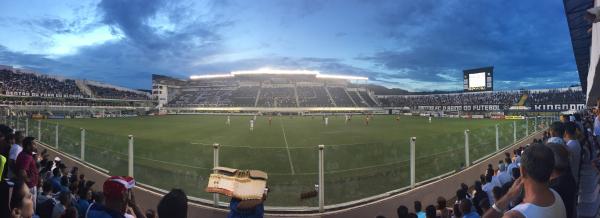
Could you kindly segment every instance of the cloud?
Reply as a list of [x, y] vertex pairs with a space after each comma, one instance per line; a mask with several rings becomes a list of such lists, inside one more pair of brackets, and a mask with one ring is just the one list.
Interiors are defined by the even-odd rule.
[[[495, 66], [496, 81], [514, 81], [540, 77], [569, 79], [570, 84], [577, 82], [577, 77], [573, 77], [575, 67], [572, 55], [568, 32], [564, 31], [566, 24], [563, 10], [560, 2], [541, 5], [530, 2], [522, 2], [515, 4], [505, 1], [420, 1], [391, 7], [387, 5], [389, 13], [384, 12], [378, 19], [381, 28], [389, 30], [387, 37], [397, 42], [398, 48], [392, 48], [376, 52], [370, 55], [357, 56], [357, 60], [369, 61], [388, 70], [396, 71], [404, 78], [425, 82], [446, 81], [453, 77], [459, 79], [462, 75], [462, 69], [492, 65]], [[512, 83], [513, 88], [521, 86], [521, 83]], [[455, 72], [448, 74], [442, 74], [445, 71]], [[540, 79], [539, 84], [544, 84]]]

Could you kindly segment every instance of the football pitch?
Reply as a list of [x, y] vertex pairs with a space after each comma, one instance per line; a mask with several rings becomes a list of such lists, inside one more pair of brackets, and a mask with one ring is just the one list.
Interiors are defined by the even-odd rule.
[[[317, 207], [317, 198], [300, 199], [301, 193], [313, 191], [318, 181], [318, 145], [324, 144], [325, 182], [325, 204], [329, 205], [353, 201], [409, 186], [409, 138], [416, 137], [416, 182], [424, 181], [464, 166], [465, 158], [465, 129], [469, 129], [470, 161], [474, 161], [496, 150], [495, 125], [499, 124], [499, 148], [505, 147], [513, 143], [513, 123], [516, 124], [516, 139], [525, 138], [526, 132], [533, 133], [534, 122], [481, 119], [433, 118], [431, 123], [424, 117], [401, 116], [398, 121], [395, 115], [376, 115], [366, 124], [364, 116], [354, 115], [347, 123], [344, 116], [329, 116], [327, 126], [322, 116], [273, 116], [270, 125], [268, 116], [257, 116], [253, 131], [250, 130], [250, 120], [253, 116], [230, 116], [230, 124], [226, 125], [227, 115], [170, 115], [122, 118], [45, 120], [41, 122], [41, 141], [51, 146], [56, 146], [55, 131], [58, 124], [58, 149], [80, 158], [80, 128], [85, 128], [85, 161], [107, 170], [113, 175], [127, 175], [128, 135], [134, 135], [134, 176], [139, 182], [163, 189], [182, 188], [190, 196], [212, 200], [212, 194], [203, 192], [213, 165], [213, 143], [219, 143], [219, 165], [239, 169], [255, 169], [267, 172], [270, 191], [266, 206]], [[30, 135], [37, 136], [37, 121], [30, 121]], [[228, 201], [222, 197], [220, 201]]]

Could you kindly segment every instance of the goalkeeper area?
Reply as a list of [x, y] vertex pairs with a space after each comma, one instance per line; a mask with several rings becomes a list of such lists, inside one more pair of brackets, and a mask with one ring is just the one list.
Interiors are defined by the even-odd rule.
[[[184, 189], [189, 196], [211, 202], [214, 195], [204, 192], [213, 165], [214, 143], [219, 143], [218, 157], [220, 166], [242, 169], [257, 169], [268, 173], [269, 198], [264, 204], [271, 207], [314, 207], [318, 205], [317, 198], [312, 195], [318, 183], [318, 145], [324, 145], [324, 189], [326, 205], [343, 204], [406, 188], [410, 185], [410, 137], [416, 137], [415, 166], [417, 184], [462, 168], [465, 164], [465, 129], [469, 130], [469, 158], [471, 163], [496, 151], [496, 129], [498, 129], [499, 149], [506, 147], [534, 132], [535, 121], [449, 118], [434, 117], [430, 124], [429, 117], [385, 115], [352, 115], [350, 121], [343, 114], [327, 116], [256, 116], [253, 131], [250, 130], [250, 121], [255, 116], [230, 115], [229, 125], [227, 115], [176, 115], [97, 119], [91, 118], [54, 120], [28, 121], [30, 135], [37, 136], [39, 127], [42, 142], [74, 157], [81, 158], [81, 128], [85, 129], [84, 161], [115, 175], [126, 175], [128, 171], [128, 135], [132, 135], [134, 144], [134, 178], [141, 183], [165, 190], [177, 187]], [[228, 202], [222, 196], [219, 201]]]

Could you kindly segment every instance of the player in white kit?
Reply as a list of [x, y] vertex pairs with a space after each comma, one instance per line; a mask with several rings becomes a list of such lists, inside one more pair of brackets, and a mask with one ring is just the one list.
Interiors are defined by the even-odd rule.
[[325, 117], [324, 120], [326, 127], [328, 124], [328, 117]]
[[253, 131], [254, 125], [254, 121], [252, 118], [250, 121], [250, 131]]
[[432, 117], [430, 115], [429, 117], [429, 123], [433, 122], [432, 121]]
[[229, 126], [230, 126], [230, 116], [229, 115], [227, 116], [226, 125]]

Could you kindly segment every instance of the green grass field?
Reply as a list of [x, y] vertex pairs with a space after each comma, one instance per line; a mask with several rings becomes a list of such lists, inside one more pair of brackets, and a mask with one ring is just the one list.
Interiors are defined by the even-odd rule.
[[[320, 116], [307, 117], [289, 116], [274, 117], [270, 126], [266, 116], [258, 116], [253, 132], [249, 130], [250, 116], [231, 116], [231, 126], [226, 125], [226, 116], [208, 115], [171, 115], [152, 117], [47, 120], [41, 123], [42, 141], [54, 147], [55, 125], [59, 125], [59, 149], [78, 157], [80, 156], [80, 128], [86, 128], [86, 161], [108, 170], [114, 175], [127, 175], [127, 135], [134, 135], [135, 155], [134, 177], [140, 182], [167, 190], [176, 187], [183, 188], [188, 195], [211, 200], [213, 195], [203, 192], [213, 164], [213, 143], [220, 143], [220, 165], [234, 168], [263, 170], [269, 174], [268, 184], [271, 190], [266, 206], [317, 206], [317, 198], [300, 200], [300, 193], [313, 190], [318, 180], [318, 144], [325, 144], [325, 200], [327, 205], [352, 201], [409, 186], [409, 139], [416, 136], [416, 181], [423, 181], [458, 168], [464, 164], [464, 129], [470, 129], [470, 160], [473, 161], [495, 151], [495, 125], [500, 124], [500, 148], [513, 144], [513, 121], [480, 119], [451, 119], [435, 118], [429, 124], [427, 118], [402, 116], [397, 122], [395, 116], [383, 115], [376, 116], [366, 126], [362, 116], [353, 116], [352, 121], [346, 124], [343, 116], [329, 116], [329, 125], [325, 126]], [[524, 121], [517, 121], [517, 138], [525, 138], [526, 128], [533, 134], [533, 121], [527, 127]], [[30, 135], [37, 136], [37, 123], [31, 121]]]

